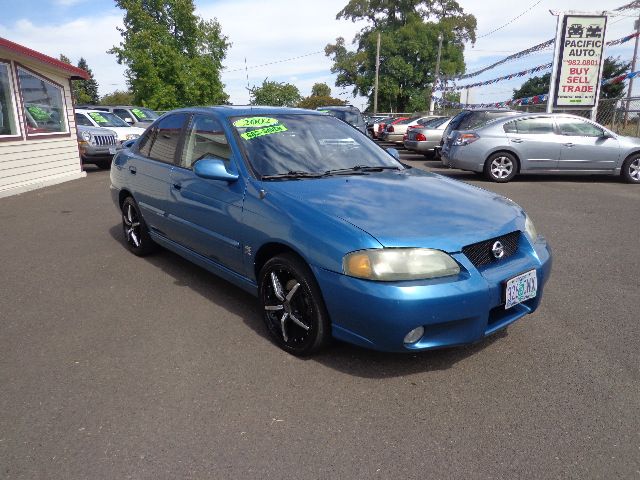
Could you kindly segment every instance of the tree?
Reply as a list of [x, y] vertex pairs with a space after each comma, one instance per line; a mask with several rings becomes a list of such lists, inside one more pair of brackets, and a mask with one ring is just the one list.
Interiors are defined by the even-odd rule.
[[[602, 79], [614, 78], [630, 71], [631, 62], [626, 62], [620, 59], [620, 57], [607, 57], [604, 62], [602, 72]], [[624, 95], [626, 86], [625, 82], [620, 82], [622, 83], [607, 85], [602, 87], [600, 93], [600, 99], [611, 99], [620, 98]]]
[[254, 85], [250, 90], [251, 97], [250, 104], [255, 105], [288, 106], [295, 106], [301, 99], [300, 92], [296, 86], [288, 83], [281, 83], [265, 79], [260, 87]]
[[74, 87], [76, 91], [77, 102], [81, 104], [88, 104], [95, 105], [99, 103], [98, 84], [93, 75], [93, 71], [89, 68], [85, 59], [81, 57], [77, 66], [86, 71], [89, 75], [89, 79], [85, 80], [77, 80], [73, 81]]
[[[94, 105], [99, 102], [98, 89], [98, 85], [90, 68], [89, 68], [85, 59], [81, 57], [77, 66], [86, 71], [89, 75], [89, 79], [85, 80], [71, 80], [71, 89], [72, 99], [74, 104], [89, 104]], [[60, 54], [59, 59], [63, 62], [72, 65], [71, 61], [65, 54]]]
[[[525, 98], [537, 95], [547, 94], [549, 91], [551, 73], [540, 76], [535, 76], [530, 78], [522, 84], [520, 88], [514, 90], [513, 99]], [[630, 66], [630, 62], [623, 61], [618, 57], [608, 57], [603, 61], [602, 74], [602, 79], [613, 78], [629, 71]], [[613, 99], [623, 97], [625, 89], [625, 83], [602, 86], [600, 92], [600, 99]]]
[[134, 96], [134, 103], [161, 110], [184, 106], [226, 103], [228, 99], [220, 79], [220, 70], [229, 45], [217, 20], [206, 21], [194, 14], [194, 0], [116, 0], [116, 5], [125, 11], [123, 28], [119, 29], [124, 40], [108, 52], [116, 55], [118, 63], [127, 65], [126, 77]]
[[345, 101], [338, 98], [331, 97], [331, 89], [326, 83], [315, 83], [312, 88], [311, 95], [301, 99], [297, 106], [300, 108], [315, 109], [322, 106], [345, 105]]
[[476, 20], [474, 16], [465, 13], [456, 0], [400, 0], [393, 2], [386, 0], [351, 0], [337, 15], [337, 19], [347, 19], [354, 21], [364, 20], [369, 24], [357, 34], [353, 42], [357, 46], [355, 51], [348, 50], [342, 37], [336, 39], [336, 43], [325, 46], [325, 54], [333, 60], [332, 72], [337, 74], [336, 86], [351, 87], [354, 95], [369, 96], [369, 109], [373, 104], [377, 33], [381, 36], [380, 72], [379, 81], [379, 109], [384, 110], [406, 111], [424, 110], [428, 107], [438, 48], [438, 35], [442, 34], [443, 38], [440, 74], [452, 75], [464, 72], [464, 42], [475, 41]]
[[329, 96], [322, 96], [313, 95], [304, 98], [298, 103], [297, 107], [302, 108], [311, 109], [315, 109], [322, 106], [329, 106], [336, 105], [341, 106], [347, 103], [343, 100]]
[[331, 95], [331, 88], [325, 83], [315, 83], [312, 88], [311, 92], [311, 96], [319, 97], [323, 96], [326, 97], [330, 97]]
[[100, 100], [100, 105], [131, 105], [135, 103], [134, 96], [133, 92], [127, 91], [117, 90], [113, 92], [104, 96]]
[[551, 73], [548, 73], [541, 76], [535, 76], [530, 78], [521, 85], [519, 89], [514, 89], [512, 98], [517, 99], [529, 97], [537, 95], [547, 94], [549, 91]]

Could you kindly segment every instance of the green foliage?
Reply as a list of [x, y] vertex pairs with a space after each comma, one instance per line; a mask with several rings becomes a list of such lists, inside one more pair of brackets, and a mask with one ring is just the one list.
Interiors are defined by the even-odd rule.
[[[524, 98], [537, 95], [546, 94], [549, 92], [551, 73], [540, 76], [535, 76], [530, 78], [522, 84], [520, 88], [514, 90], [513, 99]], [[629, 71], [631, 63], [621, 60], [620, 57], [607, 57], [604, 61], [602, 69], [602, 80], [606, 79], [613, 78]], [[623, 97], [627, 85], [623, 82], [618, 84], [602, 86], [600, 92], [600, 99], [613, 99]]]
[[330, 106], [335, 105], [339, 106], [347, 104], [346, 102], [340, 99], [329, 96], [321, 95], [313, 95], [304, 98], [296, 105], [300, 108], [311, 109], [315, 109], [322, 106]]
[[535, 76], [530, 78], [521, 85], [519, 89], [514, 89], [512, 98], [517, 99], [540, 95], [549, 93], [550, 81], [551, 72], [540, 76]]
[[125, 91], [117, 90], [109, 94], [103, 96], [100, 100], [100, 105], [131, 105], [135, 104], [134, 94], [129, 91]]
[[311, 96], [320, 97], [320, 96], [329, 97], [331, 96], [331, 88], [325, 83], [315, 83], [312, 88], [311, 92]]
[[[631, 62], [626, 62], [620, 59], [620, 57], [607, 57], [604, 62], [602, 72], [602, 79], [608, 79], [630, 72]], [[610, 99], [620, 98], [624, 95], [627, 83], [622, 81], [621, 83], [603, 86], [600, 92], [600, 99]]]
[[440, 74], [452, 75], [464, 72], [463, 44], [467, 41], [475, 42], [476, 18], [472, 15], [466, 14], [456, 0], [400, 0], [393, 2], [386, 0], [352, 0], [337, 15], [337, 19], [348, 19], [354, 22], [364, 20], [370, 24], [358, 33], [353, 42], [357, 47], [354, 52], [347, 49], [344, 38], [337, 38], [336, 43], [325, 46], [325, 52], [333, 61], [332, 72], [337, 74], [336, 86], [353, 87], [353, 95], [369, 96], [369, 110], [373, 104], [377, 33], [381, 35], [379, 88], [378, 106], [380, 111], [394, 111], [423, 110], [427, 109], [427, 98], [434, 80], [439, 34], [443, 36]]
[[260, 87], [254, 86], [250, 90], [251, 98], [250, 105], [286, 106], [293, 107], [301, 100], [300, 92], [296, 86], [288, 83], [281, 83], [265, 79]]
[[134, 103], [165, 111], [177, 107], [226, 103], [228, 99], [220, 79], [220, 70], [229, 45], [217, 20], [207, 21], [195, 15], [193, 0], [116, 0], [116, 5], [125, 11], [124, 28], [120, 29], [123, 40], [119, 46], [115, 46], [108, 52], [116, 55], [118, 63], [127, 65], [127, 81], [134, 95]]
[[[98, 89], [98, 85], [90, 68], [89, 68], [85, 59], [81, 57], [77, 66], [86, 71], [89, 75], [89, 79], [85, 80], [71, 80], [72, 97], [74, 104], [89, 104], [94, 105], [99, 102]], [[59, 59], [63, 62], [72, 65], [71, 61], [65, 54], [60, 54]]]
[[79, 80], [73, 81], [74, 91], [76, 95], [76, 99], [79, 104], [88, 104], [95, 105], [99, 103], [98, 84], [94, 77], [91, 69], [89, 68], [85, 59], [81, 57], [77, 66], [86, 71], [89, 75], [89, 79], [85, 80]]

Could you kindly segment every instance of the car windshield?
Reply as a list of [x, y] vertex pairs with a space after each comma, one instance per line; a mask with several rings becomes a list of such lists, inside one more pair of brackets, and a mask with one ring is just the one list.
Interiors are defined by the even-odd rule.
[[335, 110], [329, 109], [327, 110], [320, 110], [321, 112], [326, 113], [346, 122], [352, 125], [358, 125], [358, 113], [347, 110]]
[[98, 126], [103, 127], [130, 127], [127, 123], [114, 114], [108, 112], [104, 112], [88, 112], [87, 114]]
[[130, 109], [131, 113], [135, 116], [138, 121], [152, 121], [160, 117], [155, 113], [155, 112], [147, 108], [139, 107], [135, 107]]
[[254, 171], [261, 177], [274, 175], [297, 174], [324, 174], [329, 171], [348, 169], [364, 171], [369, 168], [392, 169], [403, 169], [402, 165], [391, 156], [366, 137], [344, 123], [330, 116], [303, 114], [248, 116], [232, 118], [232, 124], [238, 135], [241, 146]]

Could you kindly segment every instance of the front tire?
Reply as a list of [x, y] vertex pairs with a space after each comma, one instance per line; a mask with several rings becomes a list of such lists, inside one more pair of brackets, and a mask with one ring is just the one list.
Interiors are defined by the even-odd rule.
[[640, 183], [640, 155], [633, 155], [625, 160], [622, 167], [622, 175], [624, 179], [627, 183], [632, 183], [636, 184]]
[[488, 180], [499, 183], [506, 183], [513, 179], [517, 173], [518, 169], [518, 162], [515, 156], [506, 152], [500, 152], [493, 154], [486, 160], [484, 168], [484, 175]]
[[276, 343], [284, 350], [296, 356], [307, 356], [316, 352], [328, 343], [330, 336], [330, 323], [320, 290], [310, 269], [300, 258], [292, 254], [282, 254], [267, 261], [261, 270], [259, 276], [259, 297], [265, 323], [269, 332]]
[[148, 228], [143, 218], [137, 205], [132, 197], [127, 197], [123, 202], [121, 206], [123, 231], [126, 244], [128, 249], [137, 256], [144, 256], [153, 252], [157, 247], [151, 238], [148, 232]]

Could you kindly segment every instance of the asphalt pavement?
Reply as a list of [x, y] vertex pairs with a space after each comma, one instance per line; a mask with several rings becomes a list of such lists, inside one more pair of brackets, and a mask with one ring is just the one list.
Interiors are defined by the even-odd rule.
[[524, 207], [554, 249], [554, 268], [540, 309], [484, 342], [468, 347], [405, 355], [378, 353], [339, 343], [314, 358], [298, 359], [278, 349], [268, 339], [255, 298], [167, 251], [145, 258], [136, 258], [123, 247], [119, 215], [109, 198], [109, 173], [88, 167], [87, 178], [0, 200], [0, 479], [391, 479], [640, 478], [640, 224], [639, 220], [640, 188], [609, 177], [520, 177], [508, 184], [490, 184], [477, 175], [441, 168], [437, 162], [402, 152], [404, 162], [504, 194]]

